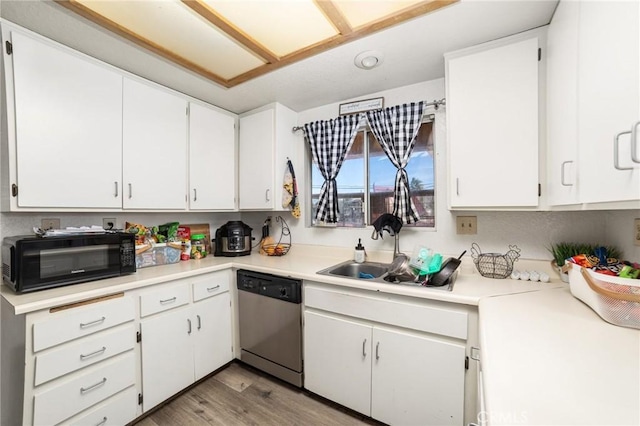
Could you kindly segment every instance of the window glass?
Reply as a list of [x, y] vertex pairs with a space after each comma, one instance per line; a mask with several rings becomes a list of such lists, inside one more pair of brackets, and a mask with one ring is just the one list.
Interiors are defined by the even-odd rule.
[[[372, 223], [383, 213], [393, 213], [393, 195], [395, 183], [396, 169], [388, 158], [371, 132], [363, 128], [358, 133], [337, 177], [339, 208], [338, 221], [335, 225], [341, 227], [363, 227]], [[408, 174], [412, 199], [420, 219], [419, 223], [404, 226], [435, 227], [434, 200], [435, 176], [434, 166], [432, 122], [424, 122], [421, 126], [406, 170]], [[312, 187], [312, 210], [314, 218], [319, 199], [320, 190], [324, 181], [315, 161], [313, 161], [311, 181]], [[315, 218], [312, 224], [317, 225]]]
[[[435, 179], [433, 149], [432, 122], [425, 122], [421, 126], [409, 161], [405, 169], [408, 175], [411, 197], [420, 220], [416, 223], [404, 226], [435, 227], [434, 210], [434, 195]], [[397, 169], [388, 158], [373, 134], [369, 133], [369, 176], [370, 212], [369, 223], [373, 223], [381, 214], [393, 212], [393, 199]]]

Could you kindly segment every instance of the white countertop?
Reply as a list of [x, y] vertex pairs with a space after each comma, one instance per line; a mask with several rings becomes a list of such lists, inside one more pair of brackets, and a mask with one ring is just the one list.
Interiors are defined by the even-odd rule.
[[[540, 261], [520, 261], [516, 263], [516, 269], [546, 271], [552, 279], [550, 283], [485, 278], [478, 273], [470, 258], [464, 258], [452, 292], [415, 286], [373, 282], [368, 280], [358, 280], [315, 274], [320, 270], [350, 259], [352, 255], [352, 250], [330, 247], [321, 247], [298, 245], [292, 247], [287, 255], [279, 257], [272, 257], [260, 255], [255, 252], [248, 256], [234, 257], [219, 257], [209, 256], [200, 260], [192, 260], [175, 264], [143, 268], [138, 270], [135, 274], [18, 295], [5, 285], [0, 286], [0, 293], [14, 308], [14, 314], [21, 314], [98, 297], [218, 270], [233, 268], [239, 269], [244, 268], [259, 272], [269, 273], [341, 286], [470, 305], [476, 305], [484, 297], [533, 291], [564, 286], [555, 273], [549, 270], [548, 262]], [[393, 254], [385, 252], [371, 252], [367, 260], [390, 262]]]
[[620, 327], [607, 323], [586, 305], [573, 297], [567, 287], [531, 293], [481, 299], [479, 306], [481, 358], [486, 406], [485, 417], [490, 425], [640, 425], [640, 330]]

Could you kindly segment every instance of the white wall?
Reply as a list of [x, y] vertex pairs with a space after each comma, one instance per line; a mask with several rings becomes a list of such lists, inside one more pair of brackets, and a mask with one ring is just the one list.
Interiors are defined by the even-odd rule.
[[[576, 212], [449, 212], [446, 206], [446, 145], [445, 110], [436, 111], [435, 139], [436, 173], [436, 230], [403, 229], [401, 233], [401, 250], [410, 253], [415, 245], [420, 244], [428, 246], [441, 253], [452, 255], [469, 249], [472, 242], [478, 242], [484, 252], [505, 252], [510, 244], [517, 244], [522, 250], [521, 257], [533, 259], [552, 259], [547, 249], [552, 242], [567, 241], [588, 242], [619, 245], [629, 259], [640, 260], [640, 254], [628, 239], [634, 217], [640, 217], [639, 212], [576, 211]], [[294, 161], [304, 217], [297, 221], [288, 213], [281, 213], [291, 228], [293, 243], [327, 246], [354, 247], [360, 237], [368, 250], [393, 250], [393, 238], [374, 241], [370, 239], [372, 227], [361, 229], [340, 229], [312, 228], [304, 225], [310, 221], [308, 169], [308, 155], [301, 131]], [[441, 99], [444, 95], [444, 78], [387, 91], [363, 95], [359, 99], [384, 97], [385, 107], [413, 101]], [[338, 117], [338, 103], [299, 112], [299, 125], [316, 120], [323, 120]], [[459, 215], [476, 215], [478, 219], [478, 235], [455, 235], [455, 217]], [[242, 220], [259, 230], [268, 213], [242, 213]], [[272, 232], [278, 234], [279, 228], [274, 224]]]

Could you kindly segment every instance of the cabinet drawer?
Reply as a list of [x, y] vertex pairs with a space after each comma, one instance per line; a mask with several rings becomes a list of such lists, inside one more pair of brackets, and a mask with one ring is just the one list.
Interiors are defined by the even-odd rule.
[[192, 285], [193, 293], [193, 300], [198, 301], [221, 293], [229, 290], [229, 276], [228, 271], [223, 271], [196, 277], [193, 281]]
[[33, 351], [35, 352], [87, 335], [133, 320], [135, 315], [133, 302], [130, 296], [61, 311], [50, 314], [46, 319], [34, 322], [33, 327]]
[[63, 423], [64, 426], [119, 426], [127, 424], [136, 417], [137, 411], [137, 391], [135, 387], [131, 386], [122, 392], [106, 400], [94, 407]]
[[468, 312], [454, 307], [446, 307], [435, 304], [431, 305], [392, 300], [342, 291], [329, 290], [305, 284], [304, 297], [306, 308], [314, 308], [349, 316], [415, 330], [466, 340], [468, 333]]
[[56, 424], [134, 384], [135, 378], [135, 354], [131, 352], [115, 360], [107, 361], [98, 368], [93, 369], [85, 374], [52, 386], [41, 392], [35, 392], [34, 396], [33, 421], [35, 425], [48, 424]]
[[135, 330], [133, 324], [129, 324], [117, 330], [111, 330], [96, 334], [54, 349], [36, 356], [35, 367], [35, 386], [39, 385], [53, 379], [104, 360], [134, 348], [135, 340]]
[[187, 282], [183, 282], [153, 291], [148, 292], [140, 296], [140, 316], [143, 317], [184, 305], [190, 302], [189, 288]]

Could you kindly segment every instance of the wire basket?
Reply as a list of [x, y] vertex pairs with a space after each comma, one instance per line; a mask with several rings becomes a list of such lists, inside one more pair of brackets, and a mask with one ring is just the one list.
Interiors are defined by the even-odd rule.
[[291, 235], [290, 230], [285, 220], [280, 216], [276, 216], [276, 222], [281, 223], [281, 233], [277, 243], [269, 244], [261, 244], [261, 251], [265, 254], [269, 256], [282, 256], [286, 255], [289, 251], [291, 246]]
[[482, 253], [478, 243], [473, 243], [471, 249], [472, 258], [477, 269], [482, 276], [489, 278], [503, 279], [509, 277], [513, 270], [513, 264], [520, 256], [520, 249], [515, 245], [510, 245], [508, 252], [504, 254], [494, 253]]
[[284, 243], [279, 243], [277, 244], [270, 244], [262, 246], [262, 250], [269, 256], [282, 256], [287, 254], [292, 244]]

